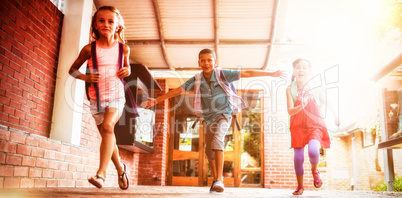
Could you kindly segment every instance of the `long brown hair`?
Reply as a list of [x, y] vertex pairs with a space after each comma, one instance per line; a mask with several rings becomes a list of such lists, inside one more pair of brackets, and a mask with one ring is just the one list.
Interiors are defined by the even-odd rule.
[[95, 27], [96, 18], [99, 11], [104, 10], [108, 10], [115, 13], [117, 18], [118, 28], [115, 34], [114, 35], [114, 39], [118, 39], [120, 42], [125, 43], [124, 38], [124, 32], [125, 28], [124, 21], [120, 13], [115, 7], [111, 6], [102, 6], [95, 12], [92, 18], [91, 27], [91, 34], [93, 38], [97, 40], [100, 38], [100, 34], [98, 30]]

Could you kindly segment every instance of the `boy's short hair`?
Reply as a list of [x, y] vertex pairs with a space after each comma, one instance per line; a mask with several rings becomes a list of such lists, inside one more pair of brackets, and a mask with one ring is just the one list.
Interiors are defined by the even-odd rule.
[[201, 50], [199, 53], [199, 58], [200, 60], [200, 55], [203, 54], [211, 54], [212, 55], [214, 59], [216, 59], [216, 55], [214, 51], [210, 49], [206, 49], [208, 48]]

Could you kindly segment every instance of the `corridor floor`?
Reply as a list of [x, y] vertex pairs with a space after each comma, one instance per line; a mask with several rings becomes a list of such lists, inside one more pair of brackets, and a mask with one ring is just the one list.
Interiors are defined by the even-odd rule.
[[402, 197], [402, 193], [389, 192], [381, 193], [376, 192], [336, 191], [328, 191], [324, 190], [314, 191], [306, 190], [302, 196], [292, 196], [292, 190], [284, 189], [251, 188], [235, 188], [227, 187], [224, 193], [220, 194], [209, 194], [209, 187], [196, 187], [158, 186], [134, 186], [125, 191], [121, 190], [118, 188], [105, 188], [101, 189], [91, 188], [50, 188], [28, 189], [4, 189], [0, 190], [0, 198], [59, 198], [87, 198], [94, 197], [98, 198], [129, 197], [156, 197], [161, 198], [166, 197], [170, 198], [174, 197], [176, 198], [189, 197], [193, 198], [202, 197], [233, 198], [238, 197], [247, 198], [252, 197], [285, 198], [289, 197], [312, 198], [376, 198], [381, 198]]

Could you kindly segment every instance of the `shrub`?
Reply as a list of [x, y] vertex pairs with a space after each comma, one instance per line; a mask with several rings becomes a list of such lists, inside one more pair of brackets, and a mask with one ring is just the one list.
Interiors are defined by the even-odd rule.
[[[402, 192], [402, 176], [396, 176], [395, 179], [394, 184], [394, 188], [396, 192]], [[386, 181], [380, 181], [382, 182], [377, 183], [376, 188], [375, 187], [374, 191], [387, 191], [387, 186], [385, 182]]]

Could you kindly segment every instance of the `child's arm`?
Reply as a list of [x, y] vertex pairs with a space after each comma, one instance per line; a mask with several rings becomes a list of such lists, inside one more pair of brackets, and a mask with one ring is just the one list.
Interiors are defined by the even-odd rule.
[[79, 69], [85, 61], [87, 61], [91, 56], [91, 45], [89, 44], [85, 46], [84, 46], [76, 60], [74, 62], [69, 70], [69, 74], [75, 78], [78, 79], [91, 83], [97, 83], [99, 80], [99, 73], [92, 73], [87, 75], [83, 74], [79, 71]]
[[331, 101], [327, 100], [324, 94], [325, 92], [322, 90], [321, 89], [319, 96], [321, 101], [325, 104], [327, 104], [327, 106], [333, 115], [333, 116], [335, 120], [335, 124], [336, 126], [340, 126], [339, 116], [337, 112], [335, 110]]
[[289, 115], [291, 116], [296, 114], [300, 112], [308, 103], [310, 101], [309, 98], [305, 98], [301, 104], [297, 106], [294, 106], [294, 103], [293, 98], [291, 94], [291, 88], [290, 86], [286, 89], [287, 103], [287, 110]]
[[118, 71], [117, 76], [120, 78], [124, 78], [128, 76], [130, 76], [131, 72], [131, 68], [129, 63], [130, 47], [128, 45], [124, 44], [123, 45], [123, 67]]
[[148, 100], [142, 103], [141, 106], [142, 107], [147, 108], [147, 109], [151, 107], [164, 100], [180, 95], [186, 92], [186, 90], [181, 86], [180, 86], [154, 99], [155, 98], [148, 98]]
[[271, 72], [267, 71], [249, 70], [243, 70], [245, 71], [240, 71], [239, 76], [239, 78], [243, 78], [258, 77], [268, 76], [275, 77], [286, 78], [286, 73], [284, 71], [280, 70], [275, 71]]

